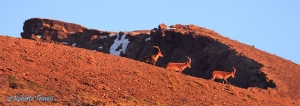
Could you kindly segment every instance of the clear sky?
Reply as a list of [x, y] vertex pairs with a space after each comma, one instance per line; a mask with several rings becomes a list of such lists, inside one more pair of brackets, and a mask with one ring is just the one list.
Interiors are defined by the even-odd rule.
[[144, 29], [151, 29], [158, 26], [158, 24], [163, 23], [168, 25], [179, 24], [192, 24], [214, 30], [222, 35], [249, 45], [253, 45], [257, 48], [268, 52], [292, 61], [300, 65], [300, 0], [250, 0], [246, 1], [240, 0], [232, 0], [228, 1], [222, 0], [209, 0], [204, 1], [200, 0], [118, 0], [47, 0], [49, 1], [44, 0], [0, 0], [0, 34], [16, 37], [20, 37], [20, 33], [22, 30], [23, 22], [27, 19], [35, 17], [54, 19], [79, 24], [89, 28], [97, 29], [107, 31], [128, 31]]

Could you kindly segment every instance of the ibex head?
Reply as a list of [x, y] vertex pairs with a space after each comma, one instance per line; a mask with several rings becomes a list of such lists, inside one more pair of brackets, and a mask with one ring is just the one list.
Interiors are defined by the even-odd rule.
[[161, 52], [159, 47], [157, 46], [151, 46], [158, 49], [158, 53], [156, 55], [160, 57], [163, 57], [163, 54]]
[[191, 68], [191, 58], [187, 56], [186, 56], [188, 59], [187, 63], [186, 61], [187, 67]]
[[236, 70], [236, 68], [232, 66], [233, 70], [232, 74], [232, 78], [236, 77], [235, 76]]

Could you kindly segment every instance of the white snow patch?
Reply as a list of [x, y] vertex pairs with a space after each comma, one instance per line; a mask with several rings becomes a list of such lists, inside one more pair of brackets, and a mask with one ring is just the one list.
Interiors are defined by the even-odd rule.
[[103, 47], [101, 46], [97, 47], [100, 49], [103, 49]]
[[101, 36], [97, 39], [102, 39], [107, 38], [107, 36]]
[[76, 43], [73, 43], [72, 46], [76, 46]]
[[117, 35], [119, 34], [109, 34], [109, 37], [112, 37]]
[[175, 30], [176, 28], [167, 27], [163, 30]]
[[70, 43], [66, 42], [62, 42], [62, 44], [68, 45]]
[[145, 39], [145, 42], [150, 40], [152, 38], [150, 37], [149, 37]]
[[[114, 40], [114, 44], [110, 47], [110, 52], [109, 50], [110, 54], [116, 55], [120, 55], [120, 51], [121, 52], [125, 53], [127, 47], [129, 43], [130, 43], [128, 39], [125, 39], [126, 35], [127, 34], [123, 34], [120, 40], [118, 40], [119, 34], [117, 34], [117, 38]], [[121, 45], [122, 45], [122, 49], [117, 50], [119, 51], [115, 50]]]
[[42, 35], [36, 35], [37, 38], [41, 39], [42, 37]]

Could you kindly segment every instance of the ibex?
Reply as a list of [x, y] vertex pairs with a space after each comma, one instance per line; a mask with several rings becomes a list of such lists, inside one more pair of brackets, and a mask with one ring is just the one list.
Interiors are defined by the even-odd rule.
[[215, 69], [212, 73], [212, 79], [210, 80], [214, 80], [215, 78], [219, 79], [223, 79], [223, 84], [225, 79], [226, 83], [228, 83], [227, 78], [229, 78], [231, 75], [233, 79], [235, 77], [236, 69], [235, 67], [231, 67], [233, 68], [233, 72], [228, 72], [216, 70]]
[[169, 62], [166, 67], [166, 69], [173, 71], [171, 70], [173, 70], [181, 72], [182, 71], [187, 67], [191, 68], [191, 58], [187, 56], [185, 56], [189, 59], [187, 60], [189, 61], [182, 63]]
[[146, 56], [145, 57], [146, 61], [145, 59], [146, 62], [150, 60], [151, 57], [152, 63], [154, 65], [155, 65], [159, 57], [163, 57], [163, 54], [161, 52], [159, 47], [157, 46], [151, 46], [158, 49], [158, 53], [153, 55], [150, 56], [152, 57]]

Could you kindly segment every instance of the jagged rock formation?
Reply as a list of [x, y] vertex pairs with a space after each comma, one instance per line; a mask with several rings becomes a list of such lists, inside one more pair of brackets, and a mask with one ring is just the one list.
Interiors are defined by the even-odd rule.
[[[79, 25], [54, 20], [33, 18], [25, 21], [22, 34], [21, 34], [22, 38], [33, 39], [38, 41], [62, 43], [62, 44], [84, 48], [91, 50], [118, 55], [132, 59], [144, 61], [144, 57], [157, 53], [157, 50], [151, 46], [159, 46], [164, 56], [164, 57], [158, 59], [157, 66], [165, 67], [168, 62], [186, 62], [186, 56], [192, 57], [192, 69], [184, 69], [183, 73], [193, 76], [207, 79], [211, 79], [211, 71], [216, 70], [233, 71], [232, 66], [236, 67], [237, 71], [236, 74], [236, 78], [227, 80], [233, 84], [233, 85], [244, 88], [253, 87], [266, 88], [270, 87], [272, 88], [276, 87], [274, 79], [276, 75], [272, 74], [267, 68], [266, 71], [262, 71], [262, 69], [268, 62], [261, 63], [257, 62], [258, 57], [254, 57], [250, 54], [254, 51], [265, 56], [266, 53], [256, 49], [254, 47], [246, 45], [222, 36], [212, 30], [211, 30], [193, 25], [182, 25], [178, 24], [169, 26], [161, 23], [158, 27], [151, 30], [140, 30], [129, 32], [109, 32], [92, 29], [88, 29]], [[268, 77], [265, 72], [269, 75], [271, 76]], [[280, 77], [285, 78], [285, 75]]]

